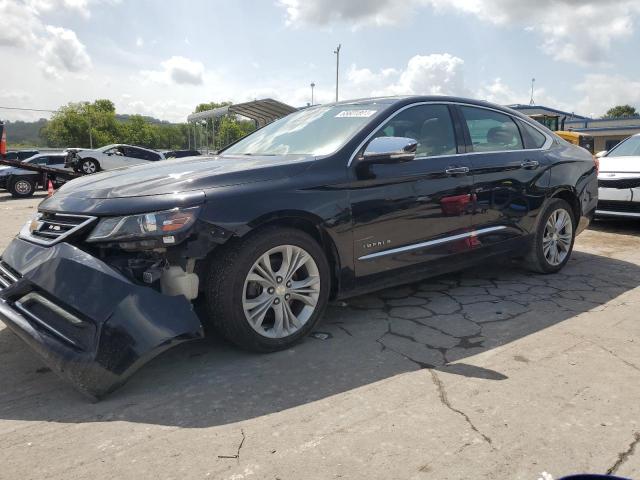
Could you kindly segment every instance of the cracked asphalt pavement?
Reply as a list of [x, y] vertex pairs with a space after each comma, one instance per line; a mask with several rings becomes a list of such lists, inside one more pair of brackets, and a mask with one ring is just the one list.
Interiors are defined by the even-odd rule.
[[[0, 325], [0, 479], [161, 478], [192, 479], [404, 478], [409, 479], [537, 479], [546, 471], [555, 478], [575, 472], [610, 473], [640, 479], [640, 233], [640, 221], [600, 221], [578, 238], [572, 260], [560, 274], [546, 276], [530, 274], [514, 263], [496, 263], [332, 304], [314, 334], [295, 348], [267, 356], [243, 353], [215, 339], [182, 345], [148, 364], [123, 388], [100, 403], [89, 403], [51, 373], [17, 337]], [[10, 200], [2, 193], [0, 243], [3, 250], [39, 200]]]

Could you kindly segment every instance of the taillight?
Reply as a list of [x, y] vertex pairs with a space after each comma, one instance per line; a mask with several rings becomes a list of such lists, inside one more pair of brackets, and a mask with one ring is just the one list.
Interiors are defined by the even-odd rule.
[[596, 170], [596, 173], [599, 173], [600, 161], [600, 159], [596, 156], [594, 154], [593, 158]]

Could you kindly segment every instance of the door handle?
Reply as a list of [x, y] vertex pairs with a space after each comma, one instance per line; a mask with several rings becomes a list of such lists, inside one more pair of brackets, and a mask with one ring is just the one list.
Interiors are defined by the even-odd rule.
[[449, 168], [445, 169], [445, 173], [448, 175], [460, 175], [469, 173], [469, 168], [467, 167], [447, 167]]
[[521, 167], [525, 169], [534, 169], [538, 167], [539, 166], [539, 162], [535, 160], [525, 160], [525, 161], [521, 163]]

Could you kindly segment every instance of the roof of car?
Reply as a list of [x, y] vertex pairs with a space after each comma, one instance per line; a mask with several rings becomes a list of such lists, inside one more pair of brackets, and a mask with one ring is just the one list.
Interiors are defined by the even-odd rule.
[[40, 153], [36, 154], [31, 157], [29, 157], [29, 159], [36, 158], [45, 157], [65, 157], [67, 156], [63, 153], [55, 152], [52, 152], [48, 153]]
[[330, 104], [325, 104], [325, 106], [334, 105], [354, 105], [372, 103], [388, 104], [391, 105], [398, 103], [433, 102], [446, 102], [461, 103], [489, 107], [499, 109], [514, 114], [523, 115], [516, 111], [508, 107], [492, 103], [482, 100], [473, 99], [464, 97], [437, 95], [400, 95], [398, 96], [390, 96], [361, 98], [341, 101]]

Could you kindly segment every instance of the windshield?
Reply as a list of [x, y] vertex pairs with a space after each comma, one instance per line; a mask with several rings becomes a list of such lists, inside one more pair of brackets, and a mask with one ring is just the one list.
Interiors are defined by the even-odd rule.
[[622, 142], [612, 149], [606, 156], [609, 157], [638, 156], [640, 156], [640, 136], [633, 136]]
[[316, 155], [326, 155], [334, 152], [343, 145], [356, 133], [387, 105], [373, 102], [365, 104], [353, 104], [311, 107], [291, 114], [270, 124], [236, 143], [224, 151], [223, 154], [265, 155], [291, 155], [295, 154]]

